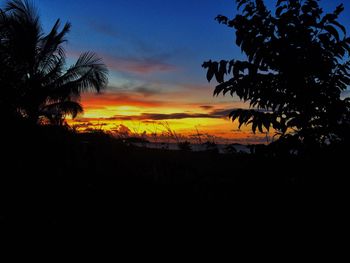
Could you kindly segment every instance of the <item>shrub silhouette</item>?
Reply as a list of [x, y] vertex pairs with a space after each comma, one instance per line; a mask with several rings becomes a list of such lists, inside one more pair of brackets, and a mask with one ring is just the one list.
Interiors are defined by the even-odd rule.
[[187, 141], [183, 141], [185, 142], [180, 142], [176, 145], [178, 145], [178, 149], [181, 151], [187, 152], [192, 151], [191, 143]]
[[67, 114], [73, 117], [84, 110], [79, 102], [81, 92], [91, 89], [99, 91], [107, 85], [107, 68], [94, 53], [82, 53], [74, 65], [67, 69], [65, 62], [65, 53], [63, 45], [66, 41], [65, 37], [70, 30], [71, 26], [68, 22], [60, 29], [60, 20], [58, 19], [48, 34], [43, 33], [39, 15], [30, 1], [13, 0], [7, 2], [4, 8], [0, 9], [0, 58], [2, 62], [0, 66], [0, 84], [2, 88], [2, 95], [0, 99], [0, 110], [8, 116], [24, 118], [36, 123], [43, 121], [58, 124], [62, 124]]
[[[241, 12], [232, 20], [220, 14], [215, 20], [236, 30], [236, 43], [246, 56], [246, 60], [237, 60], [214, 62], [210, 60], [202, 65], [207, 69], [207, 78], [209, 82], [215, 77], [219, 85], [215, 88], [214, 95], [225, 94], [237, 95], [242, 101], [249, 102], [250, 109], [234, 109], [230, 115], [233, 121], [238, 119], [239, 127], [243, 125], [251, 125], [253, 132], [274, 129], [281, 141], [296, 140], [303, 145], [319, 147], [344, 140], [349, 130], [350, 99], [340, 97], [350, 84], [350, 62], [348, 58], [350, 51], [350, 39], [346, 34], [346, 28], [338, 22], [338, 18], [344, 9], [343, 5], [339, 5], [334, 12], [325, 14], [316, 0], [281, 0], [277, 1], [275, 12], [268, 10], [262, 0], [237, 0], [238, 8]], [[226, 76], [232, 76], [227, 81]]]

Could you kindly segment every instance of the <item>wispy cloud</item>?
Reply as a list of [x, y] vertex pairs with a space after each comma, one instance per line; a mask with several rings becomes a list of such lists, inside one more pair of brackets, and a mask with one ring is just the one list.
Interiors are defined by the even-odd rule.
[[110, 37], [115, 38], [120, 36], [119, 32], [110, 24], [99, 22], [94, 20], [90, 20], [89, 22], [88, 20], [88, 25], [91, 29], [99, 34], [101, 34]]
[[173, 120], [190, 119], [190, 118], [194, 119], [195, 118], [215, 118], [213, 119], [222, 118], [227, 118], [229, 113], [233, 110], [215, 110], [209, 113], [172, 113], [168, 114], [156, 113], [144, 113], [140, 115], [127, 116], [121, 115], [116, 115], [112, 118], [108, 118], [108, 120], [114, 120], [131, 121], [129, 120], [138, 121], [152, 121]]
[[109, 55], [102, 55], [104, 61], [109, 68], [114, 71], [128, 73], [141, 74], [145, 74], [158, 73], [175, 71], [177, 68], [176, 66], [168, 63], [160, 58], [155, 57], [147, 58], [125, 57]]
[[[117, 72], [133, 74], [145, 75], [149, 74], [158, 73], [170, 72], [178, 70], [178, 67], [174, 65], [167, 62], [167, 58], [162, 54], [155, 54], [147, 56], [130, 56], [126, 55], [124, 56], [120, 55], [116, 55], [100, 52], [98, 52], [99, 57], [101, 57], [103, 61], [107, 66], [111, 70]], [[81, 55], [82, 51], [68, 50], [67, 55], [73, 58], [77, 58]]]
[[142, 86], [138, 86], [133, 89], [135, 91], [138, 93], [142, 94], [145, 97], [149, 97], [155, 95], [157, 95], [161, 93], [161, 90], [157, 88], [152, 87], [148, 85], [140, 85]]
[[216, 109], [214, 110], [213, 110], [210, 114], [218, 118], [227, 118], [229, 115], [234, 109]]
[[199, 107], [202, 109], [207, 110], [212, 110], [214, 107], [215, 106], [207, 105], [203, 105]]
[[114, 92], [123, 93], [132, 93], [137, 95], [141, 95], [145, 97], [150, 97], [154, 95], [158, 95], [162, 93], [162, 89], [157, 85], [153, 85], [150, 83], [144, 83], [142, 84], [130, 82], [131, 83], [127, 83], [117, 86], [109, 86], [108, 89]]
[[189, 113], [173, 113], [169, 114], [153, 113], [144, 113], [140, 115], [130, 116], [117, 115], [110, 119], [121, 120], [133, 120], [137, 121], [148, 120], [158, 121], [165, 120], [173, 120], [177, 119], [177, 120], [181, 119], [194, 118], [212, 118], [212, 116], [208, 114], [194, 113], [193, 114]]

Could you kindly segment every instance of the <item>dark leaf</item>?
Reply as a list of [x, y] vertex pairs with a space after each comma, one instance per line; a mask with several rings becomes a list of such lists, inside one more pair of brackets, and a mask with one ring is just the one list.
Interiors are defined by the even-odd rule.
[[334, 13], [338, 16], [345, 10], [343, 9], [345, 9], [343, 4], [341, 4], [338, 6], [337, 7]]
[[346, 30], [345, 26], [342, 25], [338, 22], [334, 20], [334, 21], [329, 22], [335, 25], [342, 30], [343, 33], [346, 34]]
[[332, 26], [330, 25], [328, 25], [323, 28], [329, 32], [329, 33], [335, 37], [338, 42], [340, 39], [338, 31]]
[[257, 122], [253, 122], [252, 127], [253, 134], [254, 133], [256, 133], [258, 123]]
[[229, 63], [228, 72], [228, 74], [231, 74], [235, 61], [233, 60], [232, 59]]
[[288, 0], [278, 0], [276, 6], [280, 6], [282, 2], [286, 2]]
[[279, 6], [276, 10], [276, 15], [279, 16], [280, 16], [282, 12], [287, 6], [285, 5], [281, 6]]
[[263, 125], [266, 129], [268, 132], [270, 129], [271, 123], [269, 119], [269, 116], [265, 115], [263, 121]]
[[240, 9], [242, 5], [246, 4], [249, 0], [239, 0], [237, 1], [238, 3], [237, 9]]
[[214, 19], [216, 20], [221, 24], [228, 24], [229, 19], [228, 18], [228, 17], [220, 15], [219, 15]]
[[209, 83], [212, 79], [215, 73], [215, 71], [213, 71], [213, 68], [209, 68], [207, 72], [207, 79]]

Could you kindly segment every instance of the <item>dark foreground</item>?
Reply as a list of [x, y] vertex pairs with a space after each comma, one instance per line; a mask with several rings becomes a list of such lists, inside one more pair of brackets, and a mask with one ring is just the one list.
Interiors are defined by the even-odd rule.
[[128, 146], [103, 134], [77, 134], [53, 128], [33, 128], [33, 132], [29, 133], [21, 129], [3, 134], [1, 152], [1, 207], [0, 222], [4, 225], [46, 225], [60, 227], [75, 224], [82, 226], [104, 225], [121, 220], [128, 222], [141, 221], [164, 222], [165, 218], [174, 218], [186, 220], [196, 215], [219, 218], [223, 214], [230, 213], [241, 209], [253, 211], [272, 209], [279, 209], [292, 212], [298, 209], [309, 211], [317, 207], [337, 207], [344, 201], [347, 194], [346, 172], [341, 168], [346, 167], [347, 156], [340, 154], [316, 154], [312, 156], [297, 157], [293, 156], [275, 157], [263, 155], [219, 154], [214, 151], [202, 152], [153, 150]]

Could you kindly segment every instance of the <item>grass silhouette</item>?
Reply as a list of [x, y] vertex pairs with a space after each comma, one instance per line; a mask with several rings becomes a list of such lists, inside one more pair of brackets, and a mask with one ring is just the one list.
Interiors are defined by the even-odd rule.
[[19, 125], [16, 130], [2, 131], [2, 175], [0, 179], [1, 200], [5, 200], [3, 210], [3, 220], [14, 221], [12, 217], [19, 211], [38, 218], [46, 218], [48, 223], [68, 224], [69, 220], [68, 213], [74, 218], [88, 214], [95, 219], [105, 213], [112, 213], [113, 209], [141, 211], [146, 207], [155, 213], [175, 207], [182, 212], [191, 207], [212, 204], [245, 204], [262, 202], [267, 200], [284, 203], [302, 201], [314, 196], [318, 201], [330, 195], [335, 196], [346, 193], [340, 190], [346, 179], [339, 165], [334, 165], [340, 160], [346, 162], [345, 158], [338, 157], [339, 149], [332, 150], [314, 155], [296, 156], [298, 155], [277, 156], [263, 150], [257, 151], [253, 154], [240, 154], [233, 151], [228, 154], [220, 154], [208, 144], [208, 151], [200, 152], [189, 151], [187, 147], [181, 151], [171, 151], [164, 149], [152, 149], [136, 147], [103, 133], [76, 133], [66, 128], [51, 126], [33, 126], [29, 123]]

